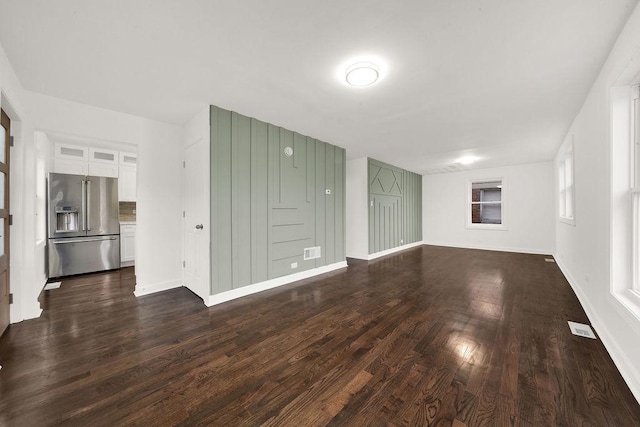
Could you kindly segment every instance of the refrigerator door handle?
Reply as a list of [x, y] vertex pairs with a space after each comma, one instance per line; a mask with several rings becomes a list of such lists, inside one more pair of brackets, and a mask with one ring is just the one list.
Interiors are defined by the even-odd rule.
[[79, 240], [75, 239], [73, 240], [69, 239], [65, 240], [52, 240], [51, 242], [56, 245], [61, 244], [79, 243], [92, 242], [98, 242], [112, 240], [116, 240], [116, 237], [109, 237], [111, 238], [90, 239], [85, 239]]
[[86, 181], [82, 179], [81, 184], [81, 196], [82, 212], [81, 216], [82, 226], [82, 231], [86, 231], [86, 220], [87, 222], [86, 209], [87, 204], [86, 201]]
[[86, 213], [87, 231], [91, 231], [91, 225], [90, 220], [91, 214], [90, 210], [91, 202], [91, 181], [87, 179], [86, 184], [87, 182], [86, 195]]

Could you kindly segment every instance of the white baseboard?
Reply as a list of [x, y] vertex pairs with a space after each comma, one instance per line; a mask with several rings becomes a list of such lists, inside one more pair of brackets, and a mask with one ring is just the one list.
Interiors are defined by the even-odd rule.
[[527, 248], [504, 247], [496, 246], [498, 247], [484, 245], [466, 244], [458, 244], [438, 242], [433, 242], [423, 241], [423, 245], [428, 245], [450, 247], [468, 249], [473, 249], [504, 252], [521, 253], [543, 255], [550, 255], [555, 252], [552, 250], [543, 250]]
[[399, 252], [405, 250], [423, 245], [422, 241], [412, 243], [408, 244], [386, 250], [371, 254], [366, 254], [346, 255], [350, 258], [365, 260], [371, 260]]
[[256, 293], [288, 284], [293, 282], [336, 270], [347, 267], [347, 261], [340, 262], [297, 273], [269, 280], [234, 289], [209, 296], [208, 300], [205, 301], [205, 305], [210, 306], [222, 303]]
[[138, 283], [135, 288], [134, 295], [138, 297], [180, 287], [182, 286], [182, 281], [179, 279], [175, 280], [169, 281], [164, 282], [142, 285]]
[[24, 319], [22, 320], [27, 320], [31, 319], [38, 318], [40, 317], [43, 311], [40, 306], [40, 303], [36, 301], [34, 304], [30, 304], [30, 307], [24, 309]]
[[635, 363], [629, 360], [625, 353], [620, 347], [617, 341], [604, 321], [597, 314], [589, 300], [582, 290], [578, 283], [558, 256], [554, 254], [554, 257], [558, 266], [572, 288], [584, 310], [591, 324], [595, 330], [627, 385], [638, 402], [640, 403], [640, 372]]

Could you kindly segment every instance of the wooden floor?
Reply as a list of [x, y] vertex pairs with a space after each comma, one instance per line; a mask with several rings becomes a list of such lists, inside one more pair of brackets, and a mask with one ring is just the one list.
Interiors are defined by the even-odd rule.
[[297, 426], [335, 425], [572, 426], [640, 426], [640, 409], [599, 340], [571, 336], [566, 321], [589, 322], [556, 264], [546, 262], [543, 256], [424, 246], [371, 262], [350, 262], [349, 268], [209, 308], [185, 288], [135, 299], [133, 269], [66, 279], [60, 289], [44, 292], [41, 299], [44, 310], [42, 318], [13, 324], [0, 341], [0, 425], [16, 426], [73, 425], [274, 425]]

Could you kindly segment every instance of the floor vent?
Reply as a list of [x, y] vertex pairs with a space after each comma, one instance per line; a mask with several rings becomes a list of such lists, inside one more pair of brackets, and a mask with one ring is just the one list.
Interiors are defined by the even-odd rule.
[[44, 290], [50, 290], [57, 289], [60, 287], [61, 283], [60, 281], [56, 282], [47, 283], [45, 287], [44, 286]]
[[545, 258], [545, 262], [550, 263], [555, 263], [555, 260], [552, 258]]
[[571, 331], [574, 335], [585, 337], [593, 339], [597, 339], [593, 331], [589, 325], [568, 321], [569, 326]]

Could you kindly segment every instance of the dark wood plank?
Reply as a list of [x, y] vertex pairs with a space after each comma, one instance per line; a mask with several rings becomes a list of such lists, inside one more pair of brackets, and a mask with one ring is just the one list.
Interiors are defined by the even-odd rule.
[[349, 268], [209, 308], [185, 288], [139, 298], [133, 296], [135, 278], [132, 268], [65, 279], [60, 289], [42, 292], [43, 317], [10, 326], [0, 341], [0, 425], [334, 425], [452, 425], [456, 426], [507, 425], [640, 425], [640, 409], [600, 341], [571, 336], [566, 320], [589, 323], [573, 292], [555, 264], [546, 263], [543, 256], [424, 246], [370, 262], [349, 261]]

